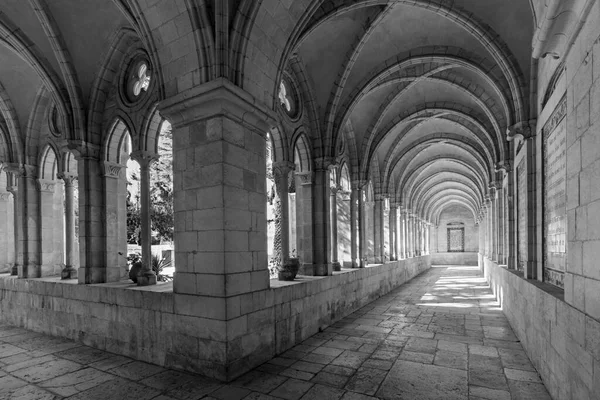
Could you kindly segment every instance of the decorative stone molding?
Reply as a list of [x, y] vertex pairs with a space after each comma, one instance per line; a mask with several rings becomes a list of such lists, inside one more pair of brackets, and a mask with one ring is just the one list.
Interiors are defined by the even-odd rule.
[[264, 136], [269, 129], [277, 125], [277, 117], [275, 112], [260, 102], [251, 95], [225, 78], [218, 78], [204, 84], [195, 86], [161, 102], [158, 107], [162, 115], [167, 118], [174, 128], [177, 128], [220, 115], [225, 116], [243, 125], [252, 128], [255, 132]]
[[56, 181], [52, 180], [40, 179], [37, 180], [37, 184], [38, 190], [39, 192], [54, 193], [56, 185]]
[[512, 166], [510, 162], [511, 161], [504, 160], [495, 164], [495, 172], [499, 172], [508, 173], [512, 171]]
[[62, 172], [57, 175], [58, 179], [60, 179], [64, 181], [66, 186], [71, 186], [75, 184], [78, 180], [78, 176], [75, 174], [70, 173], [66, 172]]
[[368, 181], [364, 180], [353, 180], [351, 183], [353, 191], [354, 190], [362, 190], [368, 183]]
[[36, 166], [24, 164], [9, 163], [5, 165], [5, 170], [11, 174], [16, 178], [22, 178], [20, 177], [31, 178], [37, 178], [37, 168]]
[[13, 194], [10, 192], [9, 191], [5, 192], [1, 191], [3, 192], [0, 192], [0, 201], [5, 202], [9, 200]]
[[335, 166], [335, 159], [332, 157], [322, 157], [314, 159], [315, 170], [320, 171], [325, 171], [330, 169]]
[[387, 194], [375, 194], [375, 196], [374, 196], [376, 201], [385, 201], [385, 200], [390, 198], [391, 197]]
[[507, 133], [507, 140], [512, 141], [514, 140], [517, 146], [521, 141], [531, 138], [531, 137], [535, 136], [535, 132], [537, 120], [533, 120], [520, 122], [508, 128]]
[[158, 154], [140, 150], [131, 153], [129, 157], [140, 164], [140, 168], [148, 168], [161, 157]]
[[555, 129], [562, 120], [566, 117], [567, 111], [567, 99], [565, 94], [561, 100], [544, 126], [542, 130], [543, 138], [547, 138]]
[[124, 168], [124, 166], [123, 165], [110, 162], [102, 162], [101, 164], [103, 176], [105, 177], [114, 178], [120, 178], [121, 176], [121, 172]]
[[314, 181], [314, 175], [312, 171], [309, 171], [305, 172], [300, 172], [296, 173], [296, 176], [298, 176], [302, 185], [312, 185]]
[[68, 140], [65, 139], [58, 141], [58, 143], [62, 151], [67, 152], [72, 152], [75, 156], [76, 159], [90, 158], [93, 159], [100, 159], [101, 147], [98, 145], [87, 142], [76, 140]]

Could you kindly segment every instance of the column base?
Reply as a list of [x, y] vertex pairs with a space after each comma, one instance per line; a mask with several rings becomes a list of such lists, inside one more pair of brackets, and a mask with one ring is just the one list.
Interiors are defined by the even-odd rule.
[[315, 271], [314, 264], [308, 263], [301, 263], [300, 268], [298, 274], [301, 275], [309, 276], [313, 276], [315, 275]]
[[156, 285], [157, 283], [157, 279], [155, 273], [151, 271], [149, 272], [143, 273], [137, 276], [137, 285], [139, 286], [143, 286]]
[[342, 268], [340, 263], [336, 261], [332, 263], [332, 270], [335, 271], [341, 271]]
[[333, 264], [315, 264], [315, 276], [328, 276], [332, 275], [333, 270], [332, 265]]
[[14, 276], [18, 275], [19, 265], [15, 263], [16, 264], [13, 264], [10, 270], [10, 274]]
[[62, 280], [73, 279], [77, 279], [78, 277], [78, 270], [71, 266], [66, 266], [61, 272], [61, 278]]

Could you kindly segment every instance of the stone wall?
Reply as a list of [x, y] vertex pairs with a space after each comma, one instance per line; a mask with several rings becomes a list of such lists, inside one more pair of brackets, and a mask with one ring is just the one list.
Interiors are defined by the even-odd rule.
[[464, 253], [435, 253], [431, 255], [431, 265], [471, 265], [473, 266], [478, 265], [478, 253], [472, 252]]
[[525, 280], [520, 273], [500, 267], [488, 259], [480, 256], [481, 266], [488, 281], [497, 298], [501, 300], [502, 308], [516, 334], [543, 380], [553, 399], [557, 400], [578, 399], [596, 399], [600, 391], [600, 323], [563, 300], [560, 290], [551, 285], [532, 280]]
[[[327, 277], [303, 277], [293, 282], [272, 281], [269, 289], [247, 294], [237, 310], [228, 308], [228, 314], [239, 312], [241, 317], [226, 321], [219, 318], [219, 310], [212, 308], [208, 298], [160, 291], [169, 288], [164, 285], [142, 288], [123, 283], [91, 285], [78, 285], [71, 282], [52, 279], [20, 279], [6, 275], [0, 276], [0, 320], [36, 331], [77, 340], [87, 345], [164, 366], [196, 372], [223, 380], [230, 380], [282, 352], [419, 274], [430, 267], [430, 256], [424, 256], [360, 269], [346, 270]], [[199, 317], [200, 310], [206, 317]]]
[[461, 206], [451, 206], [444, 210], [441, 214], [436, 228], [433, 230], [432, 253], [437, 252], [444, 253], [448, 251], [448, 228], [464, 228], [464, 252], [477, 252], [479, 249], [479, 234], [478, 227], [475, 223], [473, 215], [469, 210]]

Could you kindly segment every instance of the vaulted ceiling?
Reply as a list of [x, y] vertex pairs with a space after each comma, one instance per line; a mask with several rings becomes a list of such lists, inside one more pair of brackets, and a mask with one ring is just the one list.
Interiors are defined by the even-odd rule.
[[303, 63], [311, 86], [326, 146], [343, 139], [359, 161], [360, 171], [355, 177], [361, 180], [372, 180], [376, 191], [387, 194], [421, 216], [433, 220], [450, 204], [459, 204], [477, 214], [488, 191], [488, 185], [496, 179], [495, 170], [509, 159], [506, 131], [512, 125], [529, 119], [529, 86], [531, 70], [531, 47], [534, 25], [531, 4], [521, 0], [458, 0], [437, 5], [419, 1], [336, 1], [330, 10], [315, 14], [299, 41], [294, 56]]

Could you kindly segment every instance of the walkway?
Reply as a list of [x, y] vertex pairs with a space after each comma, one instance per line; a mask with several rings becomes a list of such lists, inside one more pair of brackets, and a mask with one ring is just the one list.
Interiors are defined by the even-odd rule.
[[434, 268], [351, 315], [227, 386], [198, 376], [167, 369], [97, 350], [68, 341], [0, 324], [0, 399], [58, 399], [63, 398], [88, 400], [103, 399], [154, 399], [159, 400], [218, 399], [237, 400], [307, 399], [346, 400], [391, 399], [470, 399], [532, 399], [541, 400], [550, 398], [485, 282], [475, 267]]

